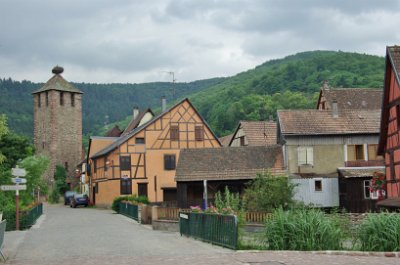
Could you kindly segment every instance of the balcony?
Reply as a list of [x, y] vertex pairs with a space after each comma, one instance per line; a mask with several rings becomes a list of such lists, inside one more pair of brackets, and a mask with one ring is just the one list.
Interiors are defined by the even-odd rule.
[[346, 161], [345, 163], [345, 167], [369, 167], [382, 166], [386, 165], [384, 163], [384, 160], [371, 160], [367, 161], [363, 160], [356, 160], [352, 161]]

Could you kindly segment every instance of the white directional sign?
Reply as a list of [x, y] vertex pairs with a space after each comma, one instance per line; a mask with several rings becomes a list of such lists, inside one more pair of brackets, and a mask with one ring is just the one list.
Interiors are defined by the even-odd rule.
[[27, 180], [24, 178], [12, 178], [12, 182], [16, 184], [22, 184], [27, 183]]
[[27, 188], [27, 186], [25, 185], [1, 185], [0, 188], [1, 190], [5, 191], [9, 191], [26, 190]]
[[22, 168], [12, 168], [12, 175], [18, 177], [22, 177], [26, 176], [26, 170]]

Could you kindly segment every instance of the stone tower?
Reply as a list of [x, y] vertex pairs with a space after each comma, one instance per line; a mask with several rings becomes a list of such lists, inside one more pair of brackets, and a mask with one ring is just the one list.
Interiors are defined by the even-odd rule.
[[63, 67], [55, 66], [51, 72], [55, 75], [49, 80], [39, 89], [33, 92], [34, 102], [34, 143], [36, 150], [36, 154], [45, 155], [50, 159], [50, 164], [48, 169], [43, 178], [50, 184], [54, 178], [55, 168], [57, 164], [65, 167], [69, 178], [75, 176], [75, 169], [81, 160], [82, 154], [82, 92], [66, 81], [61, 75], [63, 71]]

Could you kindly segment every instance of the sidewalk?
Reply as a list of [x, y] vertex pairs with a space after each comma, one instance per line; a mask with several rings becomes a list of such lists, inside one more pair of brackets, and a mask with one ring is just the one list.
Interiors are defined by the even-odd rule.
[[2, 251], [4, 254], [7, 260], [9, 260], [15, 257], [18, 250], [18, 248], [23, 241], [28, 230], [24, 230], [26, 231], [9, 231], [5, 233], [4, 244]]

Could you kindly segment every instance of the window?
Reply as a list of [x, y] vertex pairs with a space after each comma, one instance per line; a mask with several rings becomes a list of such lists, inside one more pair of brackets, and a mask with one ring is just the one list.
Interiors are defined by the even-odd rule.
[[139, 138], [139, 137], [135, 139], [135, 143], [138, 144], [145, 144], [145, 139], [143, 138]]
[[378, 199], [378, 192], [376, 191], [371, 191], [371, 181], [369, 180], [365, 180], [364, 183], [364, 198], [367, 199]]
[[96, 181], [95, 188], [95, 193], [98, 193], [99, 189], [99, 186], [97, 182]]
[[322, 180], [314, 180], [314, 191], [322, 191]]
[[170, 132], [170, 140], [173, 141], [179, 141], [179, 126], [177, 125], [171, 125]]
[[94, 173], [98, 172], [97, 171], [97, 160], [93, 160], [93, 163]]
[[204, 139], [204, 131], [203, 126], [196, 126], [195, 129], [195, 140], [198, 141], [203, 141]]
[[64, 104], [64, 93], [62, 92], [60, 92], [60, 105], [63, 106]]
[[175, 155], [164, 155], [164, 169], [167, 170], [175, 170], [176, 166], [176, 162]]
[[396, 116], [397, 126], [397, 130], [400, 130], [400, 105], [396, 105]]
[[146, 196], [146, 197], [148, 196], [147, 189], [147, 183], [139, 183], [138, 186], [138, 196]]
[[132, 180], [129, 178], [121, 178], [120, 185], [120, 194], [124, 195], [131, 194], [132, 194]]
[[240, 146], [245, 146], [245, 136], [242, 136], [238, 139], [240, 139]]
[[362, 145], [355, 145], [355, 160], [364, 160], [364, 146]]
[[391, 151], [389, 153], [390, 158], [389, 156], [390, 160], [389, 162], [390, 164], [390, 176], [392, 180], [395, 180], [396, 178], [395, 173], [394, 158], [394, 153], [395, 152]]
[[105, 157], [104, 160], [104, 171], [107, 171], [108, 169], [108, 162], [109, 164], [107, 157]]
[[49, 97], [48, 92], [47, 90], [45, 95], [46, 97], [46, 106], [50, 105], [49, 104]]
[[298, 165], [313, 165], [313, 147], [306, 147], [300, 146], [302, 147], [298, 147]]
[[41, 95], [39, 92], [38, 97], [38, 106], [40, 109], [41, 105]]
[[120, 156], [120, 170], [130, 170], [131, 168], [131, 157], [129, 156]]
[[348, 145], [347, 147], [348, 159], [349, 161], [360, 160], [364, 160], [364, 145]]
[[71, 106], [74, 107], [75, 105], [75, 100], [74, 93], [71, 93]]

